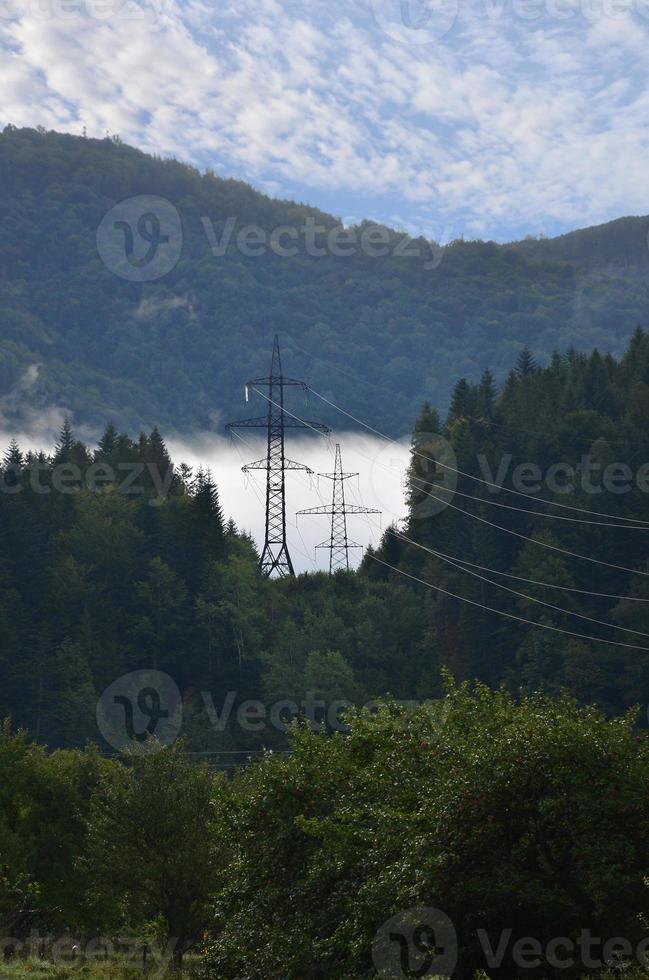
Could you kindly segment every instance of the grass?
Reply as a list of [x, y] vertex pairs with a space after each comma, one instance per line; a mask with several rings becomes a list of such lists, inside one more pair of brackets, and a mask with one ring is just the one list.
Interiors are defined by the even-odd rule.
[[[163, 968], [153, 961], [144, 972], [141, 964], [136, 964], [123, 957], [114, 957], [106, 961], [89, 960], [85, 962], [81, 959], [74, 962], [57, 963], [35, 957], [15, 958], [9, 962], [0, 962], [0, 980], [146, 980], [160, 980], [171, 975], [171, 971]], [[196, 959], [189, 956], [185, 958], [187, 969], [183, 969], [183, 976], [187, 978], [189, 968]]]

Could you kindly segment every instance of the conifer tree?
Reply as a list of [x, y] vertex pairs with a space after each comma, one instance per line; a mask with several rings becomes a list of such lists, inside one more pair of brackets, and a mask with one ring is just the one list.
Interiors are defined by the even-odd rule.
[[474, 414], [475, 402], [474, 391], [465, 378], [461, 378], [456, 384], [453, 392], [447, 420], [447, 425], [456, 420], [470, 417]]
[[516, 363], [516, 372], [519, 377], [527, 377], [537, 371], [537, 365], [529, 348], [526, 344], [518, 356]]
[[494, 411], [496, 398], [496, 388], [493, 375], [487, 367], [482, 374], [478, 388], [477, 403], [478, 414], [487, 419], [491, 419]]
[[54, 463], [58, 464], [70, 461], [75, 444], [75, 440], [72, 430], [70, 417], [66, 416], [60, 431], [59, 439], [55, 447], [54, 459]]

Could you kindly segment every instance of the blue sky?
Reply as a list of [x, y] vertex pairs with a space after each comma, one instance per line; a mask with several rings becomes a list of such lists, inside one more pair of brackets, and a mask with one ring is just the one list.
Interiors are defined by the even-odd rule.
[[550, 235], [624, 215], [649, 213], [649, 0], [281, 0], [186, 0], [0, 0], [0, 121], [100, 136], [107, 130], [148, 151], [170, 155], [247, 180], [268, 193], [311, 203], [351, 221], [369, 217], [444, 241], [460, 236], [511, 240], [529, 233]]

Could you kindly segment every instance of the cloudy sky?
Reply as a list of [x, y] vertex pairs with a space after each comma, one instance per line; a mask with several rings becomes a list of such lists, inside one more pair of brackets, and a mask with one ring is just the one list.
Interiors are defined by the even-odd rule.
[[0, 121], [100, 136], [107, 130], [144, 149], [178, 157], [247, 180], [270, 193], [309, 202], [350, 220], [368, 216], [443, 240], [463, 235], [506, 240], [532, 233], [552, 234], [625, 215], [649, 212], [649, 0], [207, 0], [0, 0]]

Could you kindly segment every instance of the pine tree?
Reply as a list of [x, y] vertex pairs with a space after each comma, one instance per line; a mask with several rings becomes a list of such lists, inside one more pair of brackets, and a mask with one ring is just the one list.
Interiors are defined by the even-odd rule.
[[75, 445], [75, 440], [72, 430], [70, 417], [66, 416], [60, 431], [59, 439], [55, 447], [54, 460], [55, 464], [69, 462], [72, 456]]
[[2, 468], [4, 475], [4, 486], [7, 488], [18, 487], [20, 483], [25, 461], [22, 453], [17, 442], [14, 437], [11, 442], [3, 457]]
[[490, 420], [493, 416], [496, 398], [496, 388], [494, 378], [490, 370], [487, 367], [482, 374], [478, 388], [477, 403], [478, 415]]
[[473, 416], [475, 408], [475, 395], [474, 391], [465, 378], [461, 378], [455, 385], [452, 397], [447, 420], [447, 425], [458, 419], [462, 419]]
[[526, 344], [521, 351], [517, 359], [515, 368], [516, 372], [519, 377], [527, 377], [538, 370], [536, 363], [528, 346]]
[[117, 445], [118, 437], [118, 433], [116, 428], [112, 422], [108, 422], [102, 437], [99, 441], [96, 456], [104, 461], [112, 461]]
[[[436, 485], [444, 478], [438, 471], [436, 452], [439, 452], [440, 444], [439, 430], [440, 424], [437, 412], [426, 401], [417, 420], [411, 442], [411, 454], [406, 478], [407, 494], [407, 502], [411, 519], [423, 516], [422, 506], [428, 501], [433, 502], [428, 493], [434, 493]], [[433, 509], [429, 507], [425, 509], [429, 512]]]
[[225, 537], [224, 520], [216, 485], [209, 470], [205, 471], [201, 469], [197, 475], [196, 481], [197, 487], [192, 502], [193, 509], [199, 524], [199, 530], [203, 538], [207, 553], [205, 557], [214, 558], [223, 556], [225, 549]]
[[3, 467], [6, 469], [10, 467], [17, 473], [23, 466], [25, 461], [17, 440], [13, 438], [3, 457]]

